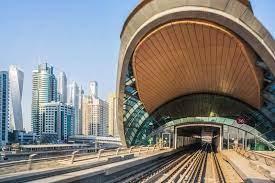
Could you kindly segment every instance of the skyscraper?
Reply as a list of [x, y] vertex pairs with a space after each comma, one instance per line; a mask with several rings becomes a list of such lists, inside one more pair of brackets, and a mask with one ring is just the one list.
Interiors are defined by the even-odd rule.
[[9, 113], [10, 117], [9, 118], [10, 122], [9, 124], [9, 128], [13, 130], [23, 130], [23, 124], [22, 111], [22, 107], [21, 103], [22, 97], [23, 87], [24, 73], [19, 69], [15, 66], [11, 65], [9, 68], [9, 98], [10, 96], [9, 105]]
[[72, 124], [73, 130], [73, 135], [81, 134], [80, 129], [81, 129], [79, 121], [79, 97], [80, 93], [79, 88], [76, 82], [74, 80], [69, 86], [68, 103], [74, 107], [75, 109], [75, 119], [73, 125]]
[[92, 96], [98, 97], [98, 83], [95, 81], [90, 81], [89, 86], [89, 95], [94, 95]]
[[63, 142], [67, 142], [69, 136], [72, 135], [72, 123], [74, 120], [74, 108], [70, 105], [65, 104], [60, 102], [52, 102], [48, 103], [44, 103], [40, 105], [39, 117], [39, 121], [41, 125], [41, 131], [43, 139], [41, 140], [44, 142], [55, 142], [59, 141]]
[[117, 124], [116, 109], [116, 105], [117, 99], [115, 93], [113, 93], [109, 95], [108, 100], [108, 105], [109, 109], [108, 113], [109, 117], [108, 119], [109, 123], [108, 128], [108, 134], [114, 137], [119, 137], [118, 133]]
[[100, 136], [108, 136], [108, 103], [105, 101], [101, 99], [94, 96], [91, 96], [92, 103], [91, 110], [91, 135]]
[[80, 134], [83, 134], [83, 128], [82, 130], [83, 126], [83, 114], [84, 98], [84, 89], [83, 91], [82, 87], [80, 87], [80, 91], [79, 104], [79, 130]]
[[58, 101], [62, 102], [63, 103], [67, 103], [67, 78], [65, 72], [60, 72], [58, 76], [57, 88], [58, 96]]
[[52, 101], [57, 101], [57, 81], [55, 76], [53, 72], [53, 67], [48, 65], [47, 63], [43, 63], [45, 64], [41, 64], [38, 66], [38, 70], [34, 70], [33, 72], [32, 89], [32, 126], [33, 132], [37, 134], [41, 134], [40, 128], [41, 130], [41, 124], [39, 122], [39, 109], [40, 105], [44, 103], [48, 103]]
[[85, 96], [83, 97], [82, 114], [82, 134], [85, 135], [91, 135], [91, 128], [92, 106], [92, 97], [90, 96]]
[[0, 111], [0, 146], [5, 146], [8, 140], [8, 131], [9, 113], [9, 108], [8, 110], [9, 104], [9, 76], [8, 72], [4, 71], [0, 71]]
[[85, 135], [106, 136], [108, 136], [108, 103], [97, 96], [98, 94], [98, 86], [96, 81], [93, 81], [89, 83], [89, 95], [83, 97], [82, 116], [82, 133]]

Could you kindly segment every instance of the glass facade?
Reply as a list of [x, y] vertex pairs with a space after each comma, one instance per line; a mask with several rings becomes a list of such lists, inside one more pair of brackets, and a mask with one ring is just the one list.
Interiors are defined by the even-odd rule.
[[223, 128], [229, 130], [224, 130], [223, 133], [223, 148], [226, 149], [230, 149], [234, 147], [236, 145], [243, 147], [248, 150], [264, 151], [273, 150], [273, 147], [269, 145], [269, 144], [259, 137], [249, 132], [233, 127], [231, 127], [224, 125]]
[[9, 77], [8, 72], [4, 71], [0, 71], [0, 147], [6, 145], [6, 144], [8, 140], [8, 134], [9, 110]]
[[[275, 141], [275, 130], [274, 115], [275, 109], [274, 100], [271, 100], [265, 97], [262, 109], [258, 110], [234, 98], [215, 94], [205, 93], [201, 93], [186, 95], [173, 100], [161, 106], [151, 114], [147, 112], [139, 97], [136, 87], [135, 79], [133, 73], [131, 64], [130, 63], [126, 76], [124, 98], [123, 108], [124, 112], [124, 126], [126, 142], [128, 146], [140, 144], [149, 144], [149, 139], [151, 139], [154, 132], [169, 123], [182, 119], [188, 119], [192, 118], [194, 122], [200, 120], [200, 118], [207, 118], [206, 122], [213, 122], [223, 123], [224, 132], [223, 146], [229, 148], [235, 143], [242, 144], [250, 149], [257, 149], [262, 150], [272, 148]], [[265, 84], [264, 91], [270, 97], [275, 97], [275, 84]], [[216, 119], [223, 119], [223, 122], [220, 121]], [[273, 80], [273, 76], [270, 78]]]
[[24, 73], [19, 69], [15, 66], [11, 65], [9, 69], [9, 75], [10, 99], [10, 112], [10, 116], [9, 129], [16, 130], [23, 130], [23, 126], [22, 109], [21, 103], [22, 97], [23, 87]]

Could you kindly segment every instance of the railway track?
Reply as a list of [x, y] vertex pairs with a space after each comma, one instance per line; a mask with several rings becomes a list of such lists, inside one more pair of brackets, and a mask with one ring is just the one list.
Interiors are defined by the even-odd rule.
[[[115, 180], [109, 181], [111, 182], [148, 183], [156, 182], [161, 183], [195, 183], [199, 182], [212, 183], [224, 183], [230, 181], [230, 177], [239, 176], [233, 171], [228, 171], [229, 167], [227, 166], [219, 153], [214, 152], [213, 148], [211, 144], [205, 143], [200, 148], [196, 148], [191, 151], [182, 152], [167, 158], [156, 161], [149, 164], [138, 169], [134, 172], [130, 172], [119, 177]], [[236, 177], [237, 182], [242, 182], [242, 180], [238, 177]]]

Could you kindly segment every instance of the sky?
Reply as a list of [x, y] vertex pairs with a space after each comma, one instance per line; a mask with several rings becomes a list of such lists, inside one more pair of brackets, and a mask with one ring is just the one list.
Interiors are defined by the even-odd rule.
[[[80, 85], [87, 89], [89, 81], [96, 80], [99, 85], [99, 96], [105, 100], [110, 93], [115, 91], [116, 75], [120, 41], [119, 36], [124, 22], [131, 11], [137, 4], [141, 0], [45, 0], [0, 0], [0, 70], [7, 70], [10, 64], [17, 65], [24, 73], [24, 86], [22, 103], [23, 111], [24, 128], [31, 131], [31, 106], [32, 70], [36, 69], [38, 64], [46, 61], [54, 67], [56, 73], [63, 71], [65, 72], [69, 81], [75, 81]], [[255, 14], [271, 33], [275, 36], [275, 0], [251, 0]]]

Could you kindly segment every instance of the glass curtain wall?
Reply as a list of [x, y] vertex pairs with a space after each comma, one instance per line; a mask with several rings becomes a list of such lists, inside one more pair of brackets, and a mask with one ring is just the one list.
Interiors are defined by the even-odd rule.
[[250, 133], [240, 129], [230, 126], [224, 125], [223, 130], [223, 149], [232, 149], [237, 146], [239, 147], [243, 147], [247, 150], [264, 151], [268, 151], [273, 150], [269, 147], [264, 143], [263, 143], [261, 139]]

